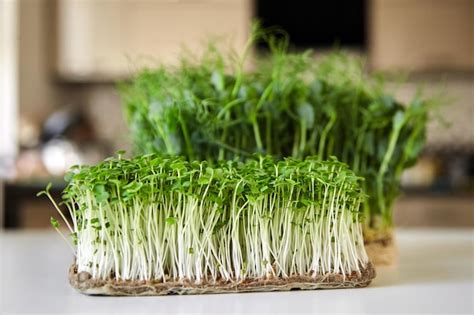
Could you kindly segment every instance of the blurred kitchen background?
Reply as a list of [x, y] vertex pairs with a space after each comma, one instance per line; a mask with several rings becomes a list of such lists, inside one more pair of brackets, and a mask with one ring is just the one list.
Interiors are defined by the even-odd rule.
[[[447, 105], [440, 107], [439, 118], [430, 122], [427, 146], [418, 164], [404, 174], [402, 195], [396, 205], [395, 221], [400, 226], [474, 227], [473, 179], [474, 171], [473, 103], [474, 95], [474, 0], [364, 0], [341, 1], [196, 0], [0, 0], [0, 226], [8, 228], [47, 228], [54, 210], [45, 198], [36, 198], [35, 194], [49, 182], [53, 182], [53, 191], [57, 199], [64, 185], [62, 176], [70, 165], [95, 163], [118, 150], [130, 148], [128, 132], [122, 116], [121, 104], [115, 88], [117, 82], [131, 77], [136, 70], [145, 65], [175, 62], [184, 45], [196, 53], [207, 38], [221, 38], [238, 49], [244, 47], [253, 19], [260, 19], [264, 26], [279, 26], [288, 31], [293, 50], [312, 48], [319, 54], [338, 46], [366, 59], [371, 71], [384, 71], [393, 79], [393, 87], [401, 101], [409, 99], [421, 84], [428, 93], [443, 93]], [[265, 47], [255, 47], [255, 53], [262, 53]], [[400, 83], [401, 73], [406, 82]]]

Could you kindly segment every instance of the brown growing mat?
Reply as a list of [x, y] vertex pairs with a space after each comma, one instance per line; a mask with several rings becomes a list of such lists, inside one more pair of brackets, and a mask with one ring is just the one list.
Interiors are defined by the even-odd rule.
[[249, 279], [239, 282], [218, 281], [215, 283], [207, 283], [195, 284], [188, 281], [181, 282], [171, 281], [166, 282], [158, 281], [131, 281], [103, 280], [92, 279], [90, 274], [86, 272], [77, 273], [76, 265], [72, 265], [69, 271], [69, 279], [71, 286], [81, 293], [91, 295], [132, 296], [172, 295], [203, 294], [229, 293], [246, 292], [257, 292], [280, 291], [326, 289], [347, 288], [364, 287], [370, 284], [376, 274], [372, 264], [368, 263], [359, 273], [353, 272], [349, 275], [344, 276], [341, 274], [327, 274], [323, 276], [312, 277], [310, 276], [293, 276], [286, 278]]
[[377, 240], [366, 242], [365, 247], [369, 258], [372, 263], [376, 266], [392, 266], [397, 264], [398, 256], [398, 252], [396, 244], [394, 238], [388, 238], [390, 239]]

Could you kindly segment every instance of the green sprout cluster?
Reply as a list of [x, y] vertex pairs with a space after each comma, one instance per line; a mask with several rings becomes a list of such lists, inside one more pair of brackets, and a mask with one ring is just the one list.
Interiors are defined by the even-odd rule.
[[348, 164], [355, 173], [365, 178], [364, 190], [369, 197], [364, 204], [366, 230], [386, 230], [392, 227], [392, 204], [398, 194], [400, 177], [404, 169], [414, 164], [424, 145], [426, 124], [431, 101], [417, 95], [404, 106], [387, 93], [382, 80], [368, 76], [361, 61], [337, 51], [315, 61], [311, 52], [289, 53], [286, 41], [265, 34], [258, 37], [268, 41], [271, 51], [260, 60], [252, 60], [252, 71], [244, 71], [247, 60], [247, 52], [240, 57], [225, 55], [212, 46], [197, 63], [184, 57], [179, 66], [143, 70], [131, 82], [122, 84], [120, 88], [128, 121], [137, 153], [163, 153], [173, 155], [183, 155], [190, 160], [206, 160], [212, 163], [237, 158], [244, 160], [255, 153], [271, 155], [279, 159], [287, 157], [302, 158], [316, 154], [323, 160], [333, 156]]
[[[235, 161], [223, 161], [212, 165], [205, 161], [190, 162], [181, 157], [168, 157], [150, 154], [129, 159], [109, 158], [95, 166], [75, 166], [67, 176], [68, 184], [62, 195], [62, 202], [70, 213], [71, 223], [54, 203], [73, 235], [77, 272], [89, 272], [94, 279], [181, 281], [200, 283], [232, 282], [255, 278], [306, 276], [315, 277], [332, 273], [346, 275], [357, 272], [368, 263], [360, 221], [363, 215], [360, 206], [365, 196], [360, 185], [363, 179], [357, 176], [344, 164], [333, 158], [325, 162], [313, 156], [303, 160], [290, 158], [277, 161], [269, 156], [257, 156], [245, 162]], [[41, 193], [52, 199], [47, 189]], [[58, 228], [59, 224], [55, 219], [53, 225]]]

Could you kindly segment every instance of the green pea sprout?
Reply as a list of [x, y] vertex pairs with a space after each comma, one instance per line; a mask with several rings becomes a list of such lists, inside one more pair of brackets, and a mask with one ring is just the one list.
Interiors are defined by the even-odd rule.
[[[357, 175], [364, 177], [363, 190], [368, 196], [364, 203], [365, 220], [364, 225], [366, 234], [383, 234], [392, 228], [392, 205], [399, 191], [401, 172], [415, 163], [424, 145], [428, 113], [434, 102], [418, 94], [407, 104], [400, 103], [387, 91], [381, 78], [369, 76], [365, 70], [363, 62], [342, 52], [334, 52], [316, 60], [311, 52], [289, 53], [287, 38], [277, 39], [268, 31], [256, 30], [251, 42], [265, 40], [270, 47], [270, 53], [260, 57], [249, 58], [247, 53], [226, 55], [212, 45], [199, 61], [184, 57], [180, 65], [176, 67], [162, 66], [156, 69], [144, 69], [131, 81], [119, 86], [136, 153], [158, 153], [184, 156], [190, 160], [206, 160], [212, 162], [237, 158], [244, 160], [255, 153], [272, 155], [278, 159], [288, 157], [301, 158], [317, 155], [323, 160], [333, 156], [348, 164]], [[253, 65], [250, 71], [243, 71], [248, 63]]]

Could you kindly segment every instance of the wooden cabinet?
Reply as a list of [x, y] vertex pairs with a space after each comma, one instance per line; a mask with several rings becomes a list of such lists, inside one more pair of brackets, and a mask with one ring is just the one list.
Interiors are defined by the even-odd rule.
[[170, 63], [176, 62], [184, 46], [192, 52], [200, 52], [206, 39], [220, 37], [238, 49], [243, 47], [248, 37], [251, 21], [251, 0], [77, 0], [58, 0], [57, 19], [58, 25], [56, 70], [63, 79], [80, 81], [113, 80], [129, 76], [139, 67], [165, 62]]

